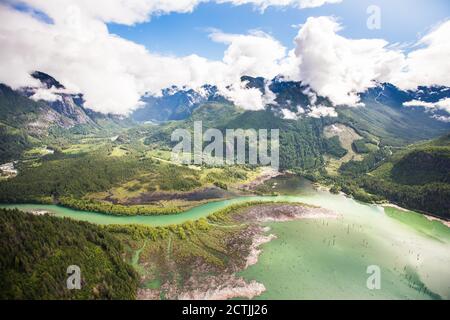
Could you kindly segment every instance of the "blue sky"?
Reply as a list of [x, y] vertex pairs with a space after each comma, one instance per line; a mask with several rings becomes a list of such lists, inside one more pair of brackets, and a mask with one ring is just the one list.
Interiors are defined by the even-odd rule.
[[[16, 88], [35, 85], [29, 71], [39, 70], [50, 74], [63, 83], [70, 91], [83, 93], [88, 106], [97, 111], [124, 114], [139, 106], [142, 95], [149, 93], [157, 95], [163, 89], [174, 85], [198, 88], [206, 83], [216, 85], [223, 95], [242, 107], [254, 110], [264, 108], [265, 101], [270, 98], [243, 86], [240, 79], [242, 75], [259, 76], [271, 79], [279, 75], [294, 81], [302, 81], [320, 95], [328, 97], [336, 105], [357, 105], [359, 97], [356, 93], [364, 91], [380, 82], [389, 82], [403, 89], [415, 89], [419, 85], [450, 85], [450, 0], [344, 0], [337, 4], [327, 4], [313, 9], [297, 9], [296, 5], [308, 5], [334, 1], [330, 0], [113, 0], [96, 1], [81, 0], [0, 0], [0, 38], [2, 42], [0, 53], [0, 82]], [[368, 6], [377, 5], [381, 11], [381, 30], [367, 29]], [[272, 4], [263, 13], [250, 4], [237, 6], [231, 3]], [[293, 45], [301, 25], [302, 33]], [[275, 7], [275, 3], [284, 3], [284, 7]], [[413, 46], [421, 39], [421, 46]], [[385, 44], [401, 44], [394, 47]]]
[[[263, 14], [251, 5], [234, 6], [230, 4], [202, 3], [191, 13], [174, 13], [153, 17], [150, 22], [127, 26], [116, 24], [107, 24], [110, 32], [125, 38], [144, 45], [152, 52], [181, 56], [196, 54], [211, 59], [221, 59], [227, 45], [213, 42], [207, 37], [211, 28], [219, 29], [223, 32], [245, 34], [249, 30], [258, 29], [270, 34], [288, 48], [293, 48], [293, 40], [297, 33], [298, 29], [291, 26], [304, 23], [308, 16], [335, 16], [339, 18], [344, 28], [340, 33], [346, 37], [353, 38], [382, 38], [392, 43], [413, 43], [423, 34], [435, 25], [449, 17], [450, 13], [450, 1], [446, 0], [349, 0], [345, 0], [338, 4], [327, 4], [319, 8], [305, 9], [268, 7]], [[365, 26], [368, 16], [366, 12], [368, 5], [378, 5], [381, 9], [381, 30], [370, 30]]]

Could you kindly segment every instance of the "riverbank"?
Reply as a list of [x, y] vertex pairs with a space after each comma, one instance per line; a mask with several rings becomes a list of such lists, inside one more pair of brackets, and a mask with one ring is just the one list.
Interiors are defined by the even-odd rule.
[[[223, 240], [220, 249], [214, 246], [214, 251], [220, 252], [217, 257], [225, 257], [223, 266], [211, 259], [194, 258], [192, 260], [186, 257], [180, 260], [178, 254], [164, 254], [164, 263], [158, 257], [156, 264], [163, 264], [174, 273], [178, 273], [181, 268], [190, 275], [181, 283], [170, 280], [162, 281], [160, 288], [141, 288], [138, 292], [138, 299], [157, 299], [163, 297], [167, 299], [192, 299], [197, 300], [210, 299], [214, 300], [219, 299], [245, 298], [251, 299], [263, 293], [266, 289], [264, 284], [254, 281], [247, 281], [237, 274], [249, 267], [256, 264], [262, 251], [262, 246], [275, 239], [275, 235], [270, 233], [270, 229], [262, 224], [268, 221], [277, 222], [291, 221], [301, 219], [325, 219], [336, 218], [340, 215], [328, 210], [303, 204], [270, 203], [247, 206], [224, 214], [216, 215], [213, 230], [209, 231], [211, 235], [220, 232]], [[144, 284], [155, 280], [144, 273], [142, 280]], [[207, 241], [201, 240], [202, 246], [206, 246], [206, 251], [211, 249]], [[150, 266], [149, 261], [142, 257], [141, 265]], [[172, 239], [171, 246], [172, 250], [179, 244], [176, 240]], [[168, 255], [172, 259], [167, 259]]]
[[126, 198], [125, 200], [118, 201], [111, 192], [102, 192], [90, 195], [82, 199], [77, 199], [69, 197], [63, 197], [56, 199], [54, 203], [64, 207], [82, 211], [88, 211], [102, 214], [118, 216], [147, 216], [170, 215], [177, 215], [204, 204], [248, 196], [257, 195], [256, 188], [272, 178], [282, 175], [282, 173], [271, 168], [264, 167], [256, 170], [252, 176], [247, 182], [232, 184], [224, 188], [213, 185], [204, 186], [190, 191], [155, 191], [142, 193], [135, 197]]
[[[450, 221], [439, 217], [434, 216], [428, 213], [420, 212], [416, 212], [419, 214], [425, 217], [427, 220], [432, 221], [438, 221], [450, 228]], [[417, 211], [407, 209], [392, 203], [384, 203], [383, 202], [382, 207], [391, 208], [393, 208], [406, 213], [411, 212], [415, 212]]]
[[260, 174], [252, 181], [248, 183], [238, 184], [236, 187], [237, 189], [245, 191], [249, 191], [254, 192], [257, 187], [274, 178], [280, 176], [284, 175], [285, 174], [275, 169], [268, 167], [270, 168], [264, 167], [266, 168], [262, 168]]
[[[38, 209], [50, 211], [56, 215], [103, 225], [117, 236], [127, 249], [125, 255], [126, 260], [132, 262], [141, 277], [139, 294], [141, 299], [178, 299], [184, 297], [250, 297], [254, 299], [345, 298], [397, 298], [401, 296], [412, 298], [427, 298], [432, 297], [414, 288], [424, 286], [442, 297], [450, 297], [445, 284], [450, 275], [444, 267], [450, 259], [448, 255], [448, 228], [436, 222], [432, 223], [423, 217], [402, 211], [399, 220], [384, 214], [382, 207], [359, 202], [351, 198], [314, 189], [309, 181], [298, 177], [279, 177], [268, 183], [270, 187], [276, 183], [276, 191], [280, 194], [289, 189], [291, 195], [270, 197], [245, 197], [209, 203], [177, 215], [159, 216], [111, 216], [89, 212], [81, 212], [55, 206], [20, 205], [20, 209]], [[367, 291], [365, 271], [369, 260], [377, 263], [386, 270], [386, 284], [380, 292]], [[296, 203], [307, 203], [299, 207], [324, 208], [340, 214], [336, 219], [320, 218], [329, 215], [328, 210], [307, 220], [308, 213], [292, 207], [289, 212], [278, 207]], [[405, 267], [414, 269], [421, 281], [416, 281], [402, 271]], [[249, 205], [261, 207], [252, 210]], [[261, 214], [265, 209], [271, 215]]]

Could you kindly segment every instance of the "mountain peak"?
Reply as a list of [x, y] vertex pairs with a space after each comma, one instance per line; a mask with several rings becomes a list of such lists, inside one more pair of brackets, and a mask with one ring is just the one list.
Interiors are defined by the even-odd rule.
[[48, 88], [46, 89], [50, 89], [53, 87], [55, 87], [57, 89], [65, 89], [65, 87], [53, 77], [43, 72], [39, 71], [35, 71], [30, 75], [34, 78], [38, 80]]

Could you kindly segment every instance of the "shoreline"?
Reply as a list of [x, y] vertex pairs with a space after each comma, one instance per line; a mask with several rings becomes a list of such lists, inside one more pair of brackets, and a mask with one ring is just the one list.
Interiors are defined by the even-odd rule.
[[146, 289], [142, 288], [138, 290], [138, 299], [158, 299], [162, 290], [169, 293], [169, 299], [190, 300], [223, 300], [235, 298], [241, 298], [252, 299], [266, 291], [265, 285], [254, 280], [248, 281], [237, 274], [258, 263], [260, 255], [263, 251], [263, 245], [277, 239], [276, 235], [270, 233], [270, 228], [262, 224], [266, 222], [284, 222], [301, 219], [320, 219], [339, 218], [340, 214], [322, 208], [299, 204], [286, 204], [268, 203], [242, 208], [230, 213], [233, 223], [248, 224], [245, 228], [232, 236], [228, 240], [231, 247], [231, 252], [244, 252], [243, 256], [233, 261], [223, 270], [215, 274], [211, 274], [210, 266], [205, 262], [198, 262], [190, 269], [195, 270], [191, 275], [186, 284], [181, 288], [169, 283], [163, 284], [160, 289]]
[[434, 216], [431, 215], [427, 213], [417, 212], [416, 211], [407, 209], [395, 204], [391, 203], [387, 203], [385, 204], [381, 204], [382, 207], [387, 207], [394, 208], [400, 211], [405, 212], [415, 212], [425, 217], [427, 220], [432, 221], [438, 221], [450, 228], [450, 220], [446, 220], [442, 218]]
[[239, 190], [249, 192], [253, 192], [255, 188], [263, 184], [267, 181], [273, 178], [284, 175], [285, 173], [279, 171], [272, 168], [268, 168], [264, 167], [261, 171], [260, 175], [258, 176], [253, 180], [249, 182], [237, 185], [236, 188]]
[[[223, 190], [214, 186], [202, 188], [186, 192], [177, 191], [169, 192], [160, 192], [160, 194], [172, 199], [162, 201], [170, 205], [173, 201], [174, 208], [159, 206], [155, 203], [140, 204], [136, 203], [135, 204], [105, 203], [101, 201], [95, 201], [92, 203], [86, 200], [88, 204], [92, 204], [92, 209], [82, 209], [75, 205], [70, 205], [61, 201], [56, 201], [50, 202], [45, 199], [28, 202], [0, 203], [0, 207], [5, 206], [40, 205], [55, 205], [64, 208], [82, 212], [88, 211], [108, 216], [121, 217], [129, 217], [162, 216], [178, 215], [202, 205], [245, 196], [249, 192], [253, 195], [257, 195], [253, 189], [267, 181], [273, 178], [285, 174], [271, 168], [264, 167], [259, 175], [255, 177], [252, 181], [232, 186], [231, 189], [235, 189], [235, 192], [227, 190]], [[130, 214], [105, 212], [95, 206], [99, 206], [109, 204], [114, 207], [140, 208], [145, 209], [145, 207], [154, 209], [155, 213], [143, 214]], [[207, 196], [203, 199], [194, 199], [190, 200], [182, 197], [187, 195], [207, 193], [213, 190], [224, 193], [219, 197], [209, 197]], [[74, 199], [78, 201], [85, 201], [82, 199]], [[177, 210], [172, 211], [173, 208]]]
[[[285, 222], [304, 219], [322, 219], [339, 218], [339, 214], [323, 208], [310, 206], [303, 204], [275, 204], [261, 204], [243, 209], [243, 213], [237, 215], [237, 222], [241, 219], [249, 219], [248, 223], [252, 223], [258, 230], [253, 236], [249, 249], [249, 253], [245, 259], [245, 266], [236, 272], [243, 271], [249, 267], [258, 263], [260, 256], [263, 252], [262, 246], [276, 239], [276, 235], [271, 233], [267, 234], [271, 228], [262, 226], [262, 223], [269, 222]], [[266, 289], [264, 285], [253, 280], [248, 283], [243, 278], [239, 277], [237, 282], [242, 284], [241, 279], [248, 285], [241, 286], [240, 290], [226, 290], [216, 296], [219, 299], [244, 298], [251, 299], [262, 294]]]
[[[425, 217], [427, 220], [432, 221], [438, 221], [450, 228], [450, 220], [447, 220], [444, 218], [436, 216], [430, 213], [418, 211], [413, 209], [407, 209], [396, 204], [392, 203], [387, 200], [384, 202], [379, 203], [375, 202], [372, 203], [366, 202], [363, 203], [378, 205], [382, 207], [387, 207], [394, 208], [400, 211], [407, 212], [415, 212]], [[315, 182], [313, 185], [315, 189], [321, 191], [330, 192], [331, 187], [328, 186], [318, 182]], [[341, 191], [339, 191], [338, 195], [342, 195], [346, 197], [355, 199], [356, 200], [353, 196], [347, 194]]]

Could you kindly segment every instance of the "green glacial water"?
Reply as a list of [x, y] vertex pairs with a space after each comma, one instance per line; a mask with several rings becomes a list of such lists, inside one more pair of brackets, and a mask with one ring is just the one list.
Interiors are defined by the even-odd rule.
[[[361, 203], [341, 195], [334, 195], [324, 191], [314, 190], [309, 182], [303, 179], [280, 177], [270, 181], [273, 189], [284, 195], [275, 197], [244, 197], [205, 204], [178, 215], [158, 216], [117, 217], [90, 212], [84, 212], [51, 205], [5, 205], [1, 207], [16, 208], [24, 210], [47, 210], [61, 217], [68, 217], [100, 224], [141, 224], [151, 226], [160, 226], [179, 223], [204, 217], [220, 209], [236, 203], [255, 200], [302, 202], [330, 209], [339, 214], [338, 219], [308, 219], [285, 222], [273, 222], [264, 224], [271, 229], [266, 234], [274, 234], [277, 238], [261, 246], [262, 252], [257, 263], [239, 274], [248, 280], [255, 280], [265, 285], [266, 290], [258, 299], [436, 299], [450, 299], [450, 229], [437, 221], [430, 221], [421, 215], [400, 210]], [[367, 288], [366, 281], [369, 276], [366, 272], [369, 265], [379, 266], [381, 273], [381, 288], [373, 290]]]
[[[334, 195], [318, 190], [299, 197], [301, 201], [333, 210], [341, 215], [338, 219], [301, 220], [286, 222], [266, 223], [270, 230], [267, 234], [275, 234], [277, 238], [262, 246], [262, 253], [257, 264], [239, 273], [248, 280], [255, 280], [264, 284], [267, 290], [257, 299], [440, 299], [450, 299], [450, 228], [437, 221], [430, 221], [420, 214], [360, 203], [341, 195]], [[368, 290], [366, 283], [369, 275], [366, 268], [371, 265], [379, 266], [381, 273], [381, 288], [377, 290]], [[290, 192], [295, 192], [292, 179], [279, 183], [279, 192], [287, 187]]]

